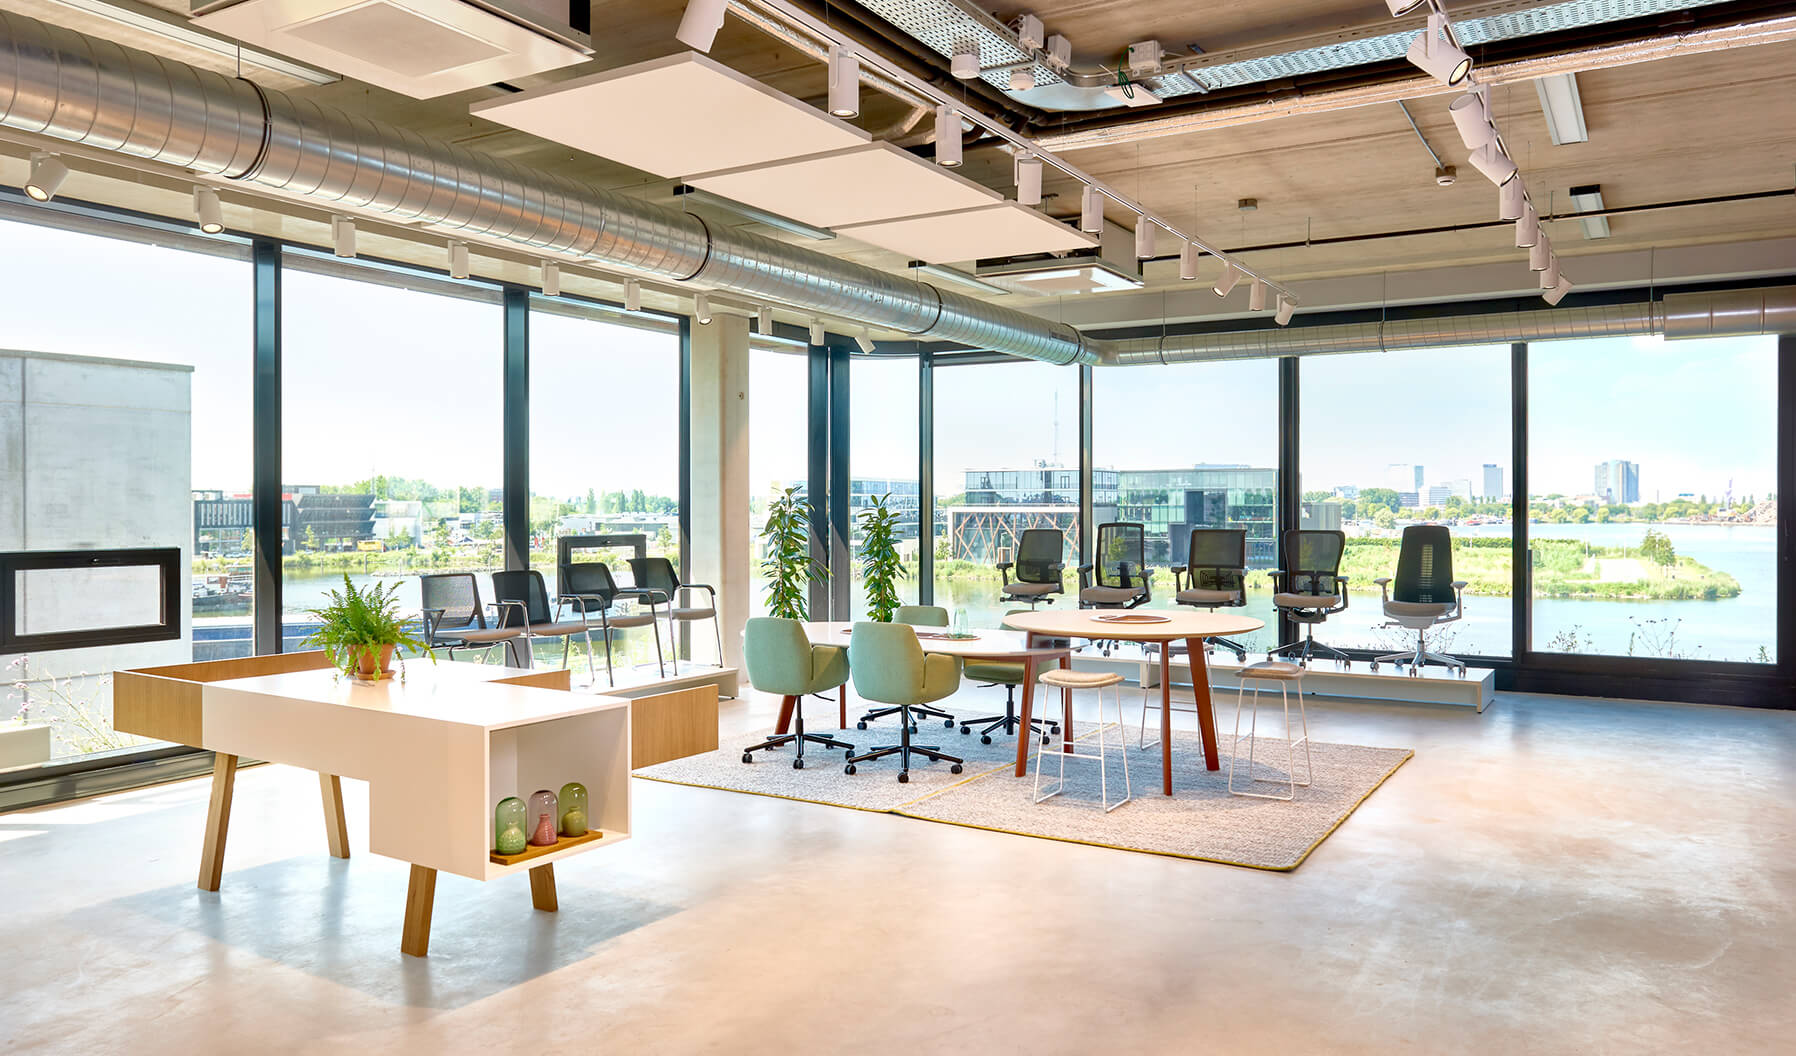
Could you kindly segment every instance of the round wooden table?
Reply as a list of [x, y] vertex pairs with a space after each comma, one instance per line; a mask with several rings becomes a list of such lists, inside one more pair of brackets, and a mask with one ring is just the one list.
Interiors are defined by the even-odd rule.
[[[1219, 769], [1217, 740], [1203, 645], [1203, 638], [1234, 636], [1260, 630], [1264, 622], [1251, 617], [1201, 611], [1133, 610], [1043, 610], [1004, 617], [1005, 626], [1024, 632], [1032, 645], [1037, 636], [1160, 643], [1161, 735], [1163, 794], [1172, 795], [1169, 643], [1186, 641], [1206, 766], [1211, 772]], [[1099, 618], [1108, 615], [1147, 615], [1166, 618], [1164, 622], [1114, 622]], [[1028, 724], [1033, 698], [1030, 685], [1025, 685], [1021, 706], [1021, 722]], [[1027, 758], [1026, 741], [1020, 738], [1015, 773], [1020, 777], [1026, 774]]]

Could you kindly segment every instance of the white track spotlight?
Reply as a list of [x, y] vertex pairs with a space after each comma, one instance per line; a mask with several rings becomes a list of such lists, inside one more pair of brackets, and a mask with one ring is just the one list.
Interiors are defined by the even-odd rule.
[[1266, 304], [1266, 287], [1262, 280], [1256, 278], [1251, 281], [1249, 307], [1252, 312], [1264, 311]]
[[839, 46], [831, 45], [828, 55], [828, 109], [832, 115], [841, 118], [853, 118], [858, 116], [860, 111], [859, 88], [859, 62], [857, 56]]
[[1009, 90], [1013, 92], [1027, 91], [1036, 87], [1036, 79], [1032, 67], [1021, 67], [1011, 71], [1009, 78]]
[[624, 306], [626, 311], [634, 313], [641, 310], [641, 290], [640, 283], [635, 280], [627, 280], [624, 284]]
[[1550, 238], [1542, 231], [1537, 233], [1537, 240], [1534, 246], [1530, 247], [1530, 270], [1537, 272], [1543, 271], [1549, 266], [1552, 256]]
[[1549, 258], [1547, 267], [1539, 273], [1539, 287], [1543, 290], [1549, 290], [1555, 288], [1560, 280], [1560, 271], [1558, 262], [1555, 255]]
[[1151, 258], [1155, 255], [1155, 232], [1156, 224], [1141, 214], [1136, 217], [1135, 234], [1135, 255], [1138, 260], [1145, 260]]
[[1232, 262], [1225, 262], [1225, 268], [1212, 288], [1219, 297], [1227, 297], [1239, 282], [1242, 276], [1240, 268]]
[[1387, 7], [1392, 17], [1400, 17], [1409, 13], [1424, 4], [1427, 0], [1386, 0]]
[[356, 241], [356, 229], [352, 220], [346, 217], [334, 215], [331, 220], [333, 249], [334, 255], [340, 258], [353, 258], [357, 256]]
[[1538, 242], [1540, 235], [1539, 220], [1537, 212], [1531, 203], [1525, 203], [1522, 215], [1516, 220], [1516, 247], [1532, 249]]
[[1409, 61], [1448, 87], [1453, 87], [1464, 81], [1471, 71], [1472, 60], [1466, 53], [1454, 45], [1447, 37], [1447, 20], [1442, 16], [1431, 12], [1426, 30], [1418, 34], [1409, 48], [1407, 56]]
[[820, 319], [813, 317], [809, 324], [809, 344], [815, 346], [822, 346], [825, 342], [825, 336], [824, 325]]
[[1179, 275], [1181, 280], [1195, 280], [1198, 276], [1200, 251], [1194, 243], [1186, 241], [1181, 248], [1180, 257], [1180, 268]]
[[215, 191], [206, 187], [195, 187], [193, 198], [195, 215], [201, 231], [207, 234], [220, 234], [224, 228], [220, 203]]
[[1474, 151], [1495, 139], [1495, 131], [1490, 122], [1487, 102], [1482, 90], [1473, 90], [1462, 95], [1449, 104], [1448, 111], [1467, 150]]
[[960, 116], [948, 105], [937, 106], [935, 124], [935, 162], [942, 167], [959, 167], [962, 163], [962, 128]]
[[1494, 184], [1500, 186], [1517, 176], [1517, 167], [1503, 151], [1500, 145], [1494, 141], [1471, 152], [1470, 160], [1474, 167]]
[[1089, 234], [1102, 234], [1104, 220], [1103, 197], [1096, 187], [1088, 185], [1082, 190], [1080, 231]]
[[1520, 219], [1527, 204], [1523, 181], [1518, 178], [1503, 183], [1499, 188], [1499, 202], [1498, 219], [1507, 221]]
[[69, 169], [57, 155], [43, 152], [33, 152], [30, 156], [30, 172], [23, 189], [29, 197], [39, 202], [47, 202], [51, 200], [69, 175]]
[[863, 354], [871, 355], [875, 352], [876, 346], [865, 329], [861, 333], [854, 338], [856, 345]]
[[541, 292], [547, 297], [559, 297], [561, 292], [560, 285], [561, 276], [558, 264], [546, 261], [541, 264]]
[[708, 326], [712, 321], [712, 312], [708, 293], [701, 292], [694, 295], [693, 304], [693, 314], [699, 324]]
[[1025, 154], [1017, 158], [1015, 165], [1017, 192], [1017, 201], [1021, 204], [1031, 206], [1040, 205], [1042, 197], [1043, 162], [1033, 155]]
[[967, 80], [979, 78], [982, 63], [980, 49], [977, 41], [966, 41], [956, 45], [951, 61], [951, 74], [958, 79]]
[[1561, 275], [1552, 289], [1543, 291], [1542, 295], [1547, 304], [1556, 306], [1573, 287], [1573, 283], [1567, 278]]
[[1275, 323], [1280, 326], [1287, 326], [1290, 322], [1297, 306], [1297, 301], [1288, 295], [1280, 294], [1277, 299], [1277, 308], [1275, 316]]
[[773, 326], [773, 314], [770, 306], [761, 306], [757, 311], [757, 332], [764, 337], [771, 334]]
[[680, 23], [675, 35], [677, 40], [700, 52], [709, 52], [719, 31], [724, 23], [727, 0], [688, 0]]

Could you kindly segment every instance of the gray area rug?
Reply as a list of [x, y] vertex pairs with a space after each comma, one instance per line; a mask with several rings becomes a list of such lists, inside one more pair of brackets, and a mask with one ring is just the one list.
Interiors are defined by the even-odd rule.
[[[1270, 870], [1293, 870], [1413, 753], [1409, 750], [1316, 742], [1312, 747], [1313, 781], [1288, 802], [1232, 796], [1227, 789], [1232, 737], [1221, 735], [1219, 772], [1205, 770], [1196, 732], [1174, 732], [1173, 797], [1160, 795], [1159, 747], [1136, 748], [1132, 729], [1119, 751], [1113, 724], [1106, 732], [1109, 749], [1104, 766], [1112, 803], [1121, 796], [1125, 750], [1134, 799], [1106, 815], [1100, 807], [1099, 763], [1069, 758], [1064, 792], [1037, 805], [1032, 802], [1038, 756], [1033, 751], [1028, 778], [1013, 778], [1014, 740], [998, 736], [989, 746], [936, 724], [922, 724], [915, 738], [966, 759], [962, 774], [951, 774], [948, 764], [915, 761], [908, 784], [897, 783], [895, 758], [860, 765], [855, 776], [843, 773], [843, 752], [807, 745], [805, 770], [793, 770], [791, 748], [756, 753], [754, 764], [741, 763], [741, 750], [750, 740], [708, 753], [637, 770], [641, 778], [875, 811], [1007, 833]], [[1253, 791], [1285, 793], [1285, 742], [1260, 738], [1256, 745]], [[896, 725], [879, 725], [836, 735], [858, 746], [896, 742]], [[1081, 751], [1094, 751], [1096, 724], [1080, 722], [1074, 730]], [[1246, 739], [1236, 773], [1236, 789], [1245, 787]], [[1058, 775], [1058, 764], [1050, 751], [1043, 789]], [[1302, 749], [1298, 750], [1298, 777], [1304, 777]]]

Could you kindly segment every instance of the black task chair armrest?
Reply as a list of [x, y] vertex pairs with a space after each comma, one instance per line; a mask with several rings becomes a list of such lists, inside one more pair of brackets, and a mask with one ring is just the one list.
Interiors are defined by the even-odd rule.
[[1013, 567], [1014, 567], [1014, 563], [1010, 561], [1004, 561], [996, 564], [995, 567], [1002, 572], [1003, 571], [1007, 571]]
[[1010, 582], [1009, 570], [1013, 567], [1013, 562], [1006, 561], [997, 563], [996, 568], [1001, 573], [1001, 587], [1007, 587]]
[[1091, 586], [1090, 579], [1091, 575], [1095, 568], [1095, 565], [1090, 563], [1077, 566], [1077, 572], [1080, 578], [1080, 586], [1081, 590], [1087, 589]]
[[1339, 587], [1339, 595], [1341, 599], [1341, 604], [1340, 609], [1335, 611], [1344, 611], [1349, 607], [1351, 594], [1347, 586], [1350, 581], [1350, 577], [1338, 575], [1335, 578]]
[[[1188, 570], [1188, 566], [1182, 565], [1174, 565], [1169, 568], [1175, 578], [1175, 592], [1179, 592], [1183, 590], [1183, 576]], [[1195, 587], [1195, 577], [1193, 580], [1193, 587]]]

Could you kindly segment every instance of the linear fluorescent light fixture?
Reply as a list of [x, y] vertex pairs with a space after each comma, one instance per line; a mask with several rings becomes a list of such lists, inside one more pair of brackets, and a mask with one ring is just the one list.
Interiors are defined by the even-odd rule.
[[140, 4], [122, 5], [99, 0], [48, 0], [53, 4], [99, 17], [166, 40], [228, 58], [243, 65], [285, 75], [313, 85], [331, 84], [342, 79], [336, 74], [246, 46], [236, 40], [206, 32], [190, 24], [186, 19]]
[[62, 160], [56, 155], [43, 152], [35, 152], [30, 155], [30, 171], [23, 189], [28, 196], [38, 202], [48, 202], [53, 198], [67, 178], [70, 171]]
[[1447, 21], [1442, 15], [1430, 12], [1427, 27], [1415, 37], [1407, 53], [1408, 60], [1447, 87], [1457, 86], [1468, 77], [1472, 67], [1472, 59], [1452, 43], [1447, 34]]
[[674, 187], [674, 194], [692, 204], [710, 207], [725, 212], [732, 213], [749, 220], [810, 239], [820, 241], [830, 240], [836, 237], [834, 232], [694, 187], [682, 184]]
[[[1581, 213], [1599, 212], [1605, 208], [1599, 185], [1586, 185], [1570, 188], [1570, 198], [1575, 210]], [[1610, 226], [1607, 217], [1599, 215], [1578, 217], [1584, 236], [1588, 241], [1610, 237]]]
[[913, 260], [907, 266], [914, 271], [930, 275], [981, 292], [996, 295], [1007, 295], [1010, 291], [982, 280], [973, 275], [949, 266]]
[[853, 118], [858, 116], [860, 111], [859, 91], [860, 87], [858, 57], [838, 45], [831, 45], [828, 55], [828, 108], [831, 115], [841, 118]]
[[725, 20], [726, 0], [688, 0], [675, 35], [676, 40], [700, 52], [709, 52]]
[[1539, 78], [1534, 82], [1552, 143], [1556, 145], [1587, 142], [1589, 138], [1575, 74], [1568, 72]]

